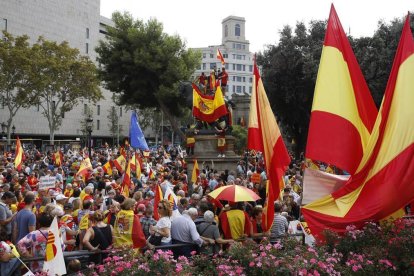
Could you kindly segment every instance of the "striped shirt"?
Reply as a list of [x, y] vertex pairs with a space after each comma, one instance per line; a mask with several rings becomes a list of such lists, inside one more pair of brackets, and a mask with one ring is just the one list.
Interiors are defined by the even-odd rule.
[[280, 214], [275, 214], [271, 230], [271, 238], [278, 238], [286, 234], [288, 227], [288, 222], [286, 218]]

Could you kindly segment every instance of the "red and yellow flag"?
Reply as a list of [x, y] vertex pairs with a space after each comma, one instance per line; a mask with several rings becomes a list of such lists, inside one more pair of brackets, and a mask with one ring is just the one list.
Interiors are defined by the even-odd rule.
[[63, 161], [64, 157], [63, 154], [60, 149], [58, 151], [54, 153], [53, 157], [55, 166], [59, 166], [58, 167], [62, 166]]
[[135, 171], [136, 177], [138, 179], [140, 179], [142, 170], [142, 161], [138, 153], [135, 153], [132, 158], [131, 163], [131, 170], [134, 171]]
[[223, 56], [219, 48], [217, 48], [217, 56], [216, 54], [218, 60], [219, 59], [221, 62], [223, 66], [225, 63], [224, 57]]
[[158, 208], [158, 204], [164, 197], [163, 193], [159, 184], [158, 183], [155, 189], [154, 206], [154, 212], [153, 216], [155, 220], [157, 220], [159, 219]]
[[81, 163], [78, 171], [76, 175], [79, 176], [83, 176], [87, 175], [89, 170], [92, 170], [92, 165], [90, 161], [89, 157], [85, 159], [81, 161]]
[[24, 153], [20, 140], [18, 136], [16, 142], [15, 156], [14, 165], [17, 171], [20, 171], [23, 161], [23, 151]]
[[302, 211], [313, 234], [320, 237], [321, 232], [326, 228], [341, 233], [345, 231], [346, 226], [352, 224], [360, 227], [367, 221], [378, 221], [392, 214], [411, 202], [414, 197], [414, 127], [414, 110], [412, 106], [414, 99], [414, 42], [409, 23], [409, 16], [407, 16], [381, 107], [365, 152], [356, 174], [352, 176], [346, 185], [328, 196], [304, 206]]
[[130, 161], [129, 161], [126, 169], [124, 175], [121, 188], [121, 194], [125, 196], [127, 199], [129, 196], [130, 192], [129, 192], [131, 184], [131, 158]]
[[114, 162], [111, 160], [109, 160], [109, 161], [105, 163], [103, 167], [102, 167], [105, 173], [109, 175], [112, 175], [113, 173], [112, 169], [113, 165], [112, 163]]
[[146, 240], [143, 232], [141, 226], [139, 216], [135, 215], [133, 210], [120, 210], [117, 215], [114, 226], [114, 247], [128, 247], [133, 246], [131, 247], [135, 249], [144, 247], [146, 244]]
[[325, 162], [345, 170], [351, 174], [355, 173], [362, 157], [374, 125], [377, 114], [377, 109], [345, 33], [342, 27], [334, 7], [332, 3], [323, 47], [315, 89], [306, 149], [306, 157], [311, 159]]
[[113, 161], [113, 165], [115, 166], [120, 173], [124, 173], [126, 165], [126, 161], [125, 156], [121, 154], [118, 158]]
[[[253, 150], [260, 151], [263, 153], [268, 179], [270, 182], [268, 186], [268, 194], [273, 195], [273, 199], [278, 198], [280, 191], [283, 187], [283, 176], [286, 169], [290, 162], [290, 157], [286, 148], [274, 115], [267, 97], [259, 71], [255, 61], [254, 66], [254, 80], [250, 106], [248, 133], [248, 148]], [[273, 221], [274, 213], [274, 208], [267, 208], [268, 213], [267, 217], [269, 221]], [[265, 232], [272, 226], [268, 223]], [[271, 201], [269, 196], [267, 201]]]
[[194, 163], [194, 165], [192, 173], [192, 177], [191, 179], [192, 183], [196, 183], [197, 181], [198, 175], [199, 177], [200, 172], [197, 160], [195, 158]]
[[202, 121], [208, 122], [210, 123], [215, 121], [228, 113], [228, 111], [225, 105], [224, 98], [220, 87], [217, 87], [216, 91], [214, 96], [210, 96], [202, 94], [197, 86], [193, 84], [193, 116]]

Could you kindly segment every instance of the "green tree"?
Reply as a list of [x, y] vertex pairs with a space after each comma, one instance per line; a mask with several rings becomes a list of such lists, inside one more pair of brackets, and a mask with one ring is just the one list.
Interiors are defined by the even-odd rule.
[[96, 67], [88, 57], [80, 55], [78, 50], [70, 47], [66, 41], [58, 45], [56, 42], [48, 41], [40, 37], [37, 43], [33, 45], [34, 53], [32, 57], [35, 61], [35, 69], [38, 73], [36, 77], [36, 86], [33, 88], [36, 95], [36, 99], [43, 111], [42, 113], [48, 121], [50, 133], [50, 140], [53, 145], [54, 141], [54, 135], [61, 125], [65, 113], [70, 111], [77, 105], [79, 101], [86, 100], [90, 101], [94, 103], [103, 98], [102, 93], [99, 87], [99, 81], [97, 74]]
[[296, 28], [294, 32], [290, 26], [285, 26], [280, 35], [279, 45], [270, 45], [262, 54], [258, 56], [258, 64], [262, 66], [262, 76], [269, 100], [282, 130], [289, 135], [288, 137], [294, 139], [298, 145], [298, 152], [303, 150], [306, 140], [316, 76], [325, 32], [325, 22], [321, 21], [311, 21], [309, 29], [301, 22], [297, 23]]
[[9, 110], [9, 116], [5, 123], [7, 127], [7, 141], [10, 142], [10, 132], [13, 119], [21, 107], [25, 108], [30, 106], [33, 104], [32, 99], [34, 98], [31, 80], [33, 79], [34, 73], [32, 69], [32, 49], [28, 42], [28, 35], [14, 37], [10, 34], [6, 32], [3, 32], [4, 37], [0, 41], [0, 99], [2, 103]]
[[177, 122], [174, 118], [181, 115], [182, 108], [186, 106], [179, 89], [180, 81], [188, 80], [199, 64], [201, 59], [201, 54], [190, 49], [186, 50], [185, 44], [178, 35], [169, 35], [163, 32], [163, 25], [154, 18], [145, 23], [140, 20], [134, 20], [130, 14], [116, 12], [111, 16], [116, 27], [108, 27], [108, 33], [105, 41], [101, 41], [96, 50], [100, 67], [100, 74], [106, 88], [116, 93], [120, 104], [136, 104], [140, 109], [147, 108], [156, 108], [162, 111], [176, 132], [184, 136]]
[[237, 154], [242, 155], [247, 146], [247, 130], [246, 128], [239, 125], [233, 125], [233, 129], [232, 134], [235, 138], [235, 141], [234, 150]]

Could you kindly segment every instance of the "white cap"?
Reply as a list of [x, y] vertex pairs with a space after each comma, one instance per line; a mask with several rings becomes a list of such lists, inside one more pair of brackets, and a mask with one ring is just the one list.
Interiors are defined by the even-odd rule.
[[56, 199], [57, 201], [62, 200], [69, 198], [67, 197], [62, 194], [58, 194], [55, 199]]

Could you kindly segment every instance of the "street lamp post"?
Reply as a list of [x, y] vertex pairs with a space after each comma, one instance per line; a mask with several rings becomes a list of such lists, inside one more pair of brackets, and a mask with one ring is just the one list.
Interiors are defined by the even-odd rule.
[[88, 148], [89, 158], [92, 158], [91, 151], [92, 142], [91, 141], [92, 138], [91, 137], [93, 124], [93, 120], [90, 115], [86, 120], [86, 128], [88, 135]]
[[3, 152], [6, 151], [7, 151], [7, 147], [4, 141], [8, 140], [7, 139], [6, 135], [6, 131], [7, 125], [3, 122], [1, 123], [2, 137], [1, 135], [2, 139], [3, 147]]
[[15, 125], [13, 125], [12, 128], [12, 139], [14, 137], [16, 129]]

